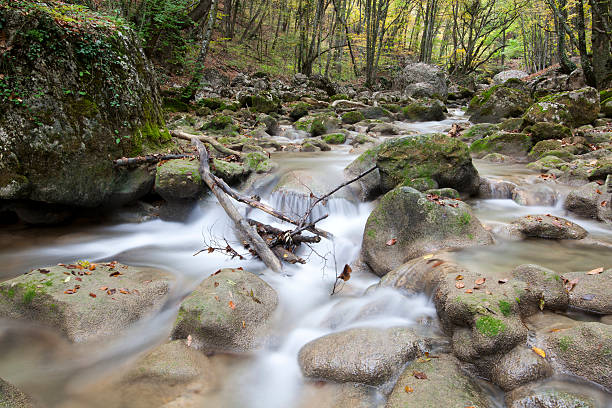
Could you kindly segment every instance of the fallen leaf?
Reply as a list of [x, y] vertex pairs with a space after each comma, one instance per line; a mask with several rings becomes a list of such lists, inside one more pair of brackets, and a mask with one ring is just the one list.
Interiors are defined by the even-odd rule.
[[119, 293], [124, 294], [130, 294], [130, 292], [128, 290], [124, 289], [119, 289]]
[[348, 281], [350, 278], [351, 273], [352, 271], [351, 267], [347, 264], [346, 263], [342, 272], [338, 277], [337, 279], [340, 279], [344, 281]]
[[218, 287], [219, 285], [219, 283], [218, 282], [214, 282], [214, 287]]
[[504, 284], [508, 282], [508, 278], [502, 278], [504, 279], [499, 279], [498, 282], [500, 284]]
[[487, 278], [478, 278], [477, 280], [476, 278], [475, 284], [477, 285], [481, 285], [485, 283], [486, 279]]
[[93, 298], [96, 298], [97, 296], [97, 295], [93, 293], [89, 293], [89, 296]]
[[68, 289], [64, 291], [64, 294], [74, 294], [74, 290], [72, 289]]
[[456, 280], [463, 280], [463, 275], [457, 275], [455, 279]]
[[46, 274], [50, 272], [50, 270], [46, 269], [41, 269], [43, 268], [39, 269], [39, 272], [43, 274]]
[[407, 385], [405, 387], [405, 392], [410, 393], [414, 392], [414, 389], [411, 387]]
[[246, 323], [243, 319], [242, 324], [243, 329], [247, 328], [246, 327]]
[[537, 354], [543, 358], [547, 357], [546, 356], [545, 351], [540, 348], [536, 347], [532, 347], [532, 350]]
[[432, 265], [431, 267], [434, 268], [438, 266], [439, 266], [445, 262], [443, 261], [439, 260], [437, 261], [433, 264]]
[[414, 371], [413, 372], [413, 376], [418, 379], [427, 379], [427, 377], [425, 373], [424, 372]]
[[116, 276], [123, 275], [118, 271], [114, 271], [116, 272], [111, 272], [113, 273], [109, 274], [110, 277], [114, 277]]
[[556, 328], [554, 328], [550, 330], [551, 333], [558, 332], [559, 332], [563, 329]]
[[429, 259], [433, 257], [433, 254], [426, 254], [428, 255], [424, 255], [423, 258], [425, 260]]
[[100, 290], [105, 291], [109, 288], [107, 286], [103, 286], [98, 289]]
[[233, 310], [235, 309], [235, 305], [233, 301], [229, 301], [229, 307]]
[[595, 190], [597, 194], [602, 194], [602, 192], [598, 189]]
[[397, 240], [398, 239], [393, 238], [393, 239], [388, 240], [386, 243], [387, 246], [392, 246], [396, 244]]
[[462, 282], [457, 281], [455, 285], [457, 289], [461, 289], [465, 287], [465, 284]]
[[605, 200], [601, 202], [600, 206], [602, 207], [606, 207], [608, 202], [609, 201]]
[[588, 275], [592, 275], [601, 274], [599, 273], [603, 272], [603, 267], [599, 267], [591, 270], [586, 273]]
[[464, 291], [466, 292], [464, 293], [472, 294], [473, 292], [473, 290], [472, 289], [468, 289]]

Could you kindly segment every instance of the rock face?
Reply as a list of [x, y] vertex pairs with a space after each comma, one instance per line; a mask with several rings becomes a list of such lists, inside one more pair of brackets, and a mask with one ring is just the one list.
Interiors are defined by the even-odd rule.
[[57, 266], [37, 269], [0, 284], [0, 317], [33, 321], [59, 329], [73, 341], [79, 342], [116, 334], [143, 317], [155, 311], [162, 305], [169, 288], [169, 283], [165, 275], [157, 271], [139, 269], [118, 264], [98, 264], [93, 271], [88, 264], [82, 263], [77, 265]]
[[553, 333], [549, 336], [546, 342], [547, 349], [564, 369], [575, 375], [597, 383], [608, 390], [612, 390], [612, 352], [612, 326], [594, 322], [586, 322], [572, 328]]
[[579, 225], [560, 217], [548, 215], [527, 215], [512, 222], [512, 225], [516, 227], [518, 231], [528, 237], [544, 238], [549, 239], [582, 239], [589, 235], [587, 231]]
[[412, 330], [405, 328], [378, 329], [374, 328], [356, 328], [324, 336], [314, 340], [307, 344], [300, 350], [298, 358], [300, 366], [304, 375], [311, 378], [331, 380], [337, 382], [353, 382], [371, 385], [379, 385], [387, 381], [403, 364], [421, 354], [429, 348], [428, 342], [418, 337]]
[[517, 117], [522, 115], [529, 107], [531, 101], [529, 95], [525, 92], [521, 90], [501, 85], [497, 85], [477, 94], [470, 102], [467, 112], [470, 116], [470, 122], [479, 123], [485, 122], [494, 123], [500, 122], [503, 118]]
[[[443, 248], [464, 247], [489, 244], [493, 242], [491, 236], [483, 227], [480, 222], [473, 214], [469, 206], [461, 201], [449, 199], [433, 199], [410, 187], [398, 187], [382, 197], [379, 204], [370, 215], [365, 227], [362, 248], [363, 259], [377, 275], [382, 276], [409, 260]], [[389, 240], [396, 240], [392, 244]]]
[[608, 269], [596, 274], [590, 275], [585, 272], [578, 272], [564, 273], [562, 278], [572, 281], [578, 281], [569, 294], [569, 303], [572, 307], [592, 313], [605, 315], [609, 314], [612, 315], [612, 269]]
[[[3, 89], [7, 90], [0, 99], [3, 108], [0, 114], [0, 184], [1, 198], [9, 200], [23, 199], [75, 207], [95, 207], [107, 202], [115, 187], [115, 173], [111, 159], [140, 154], [171, 140], [163, 119], [157, 85], [152, 67], [139, 47], [135, 34], [127, 27], [116, 26], [92, 12], [81, 18], [62, 20], [63, 5], [44, 5], [28, 13], [5, 7], [0, 10], [5, 35], [15, 40], [2, 58], [13, 61], [3, 73]], [[35, 32], [41, 35], [20, 35]]]
[[507, 70], [497, 73], [493, 78], [494, 83], [498, 85], [503, 83], [510, 79], [521, 79], [529, 75], [526, 72], [518, 70]]
[[[417, 361], [410, 364], [405, 370], [394, 387], [384, 408], [426, 407], [431, 408], [437, 407], [452, 408], [464, 408], [470, 406], [485, 408], [493, 407], [475, 381], [468, 377], [461, 368], [458, 361], [452, 355], [444, 354], [425, 362]], [[427, 379], [419, 379], [415, 377], [414, 372], [426, 374]]]
[[258, 336], [262, 334], [270, 317], [276, 308], [278, 301], [276, 293], [267, 283], [253, 274], [239, 269], [224, 269], [206, 279], [182, 302], [172, 336], [176, 339], [183, 339], [191, 335], [195, 346], [204, 350], [215, 351], [244, 352], [257, 346]]
[[405, 96], [416, 97], [424, 97], [446, 99], [448, 92], [445, 73], [436, 66], [423, 63], [409, 63], [403, 69], [399, 75], [395, 79], [395, 87], [401, 90]]

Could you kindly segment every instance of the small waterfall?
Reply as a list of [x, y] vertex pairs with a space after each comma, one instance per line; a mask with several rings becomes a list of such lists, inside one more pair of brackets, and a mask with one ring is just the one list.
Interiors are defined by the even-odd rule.
[[[310, 205], [316, 199], [303, 194], [290, 191], [273, 191], [269, 197], [270, 205], [275, 208], [286, 214], [299, 217], [306, 213]], [[326, 214], [333, 215], [356, 216], [358, 213], [358, 206], [345, 198], [329, 198], [315, 207], [307, 221], [315, 221]]]

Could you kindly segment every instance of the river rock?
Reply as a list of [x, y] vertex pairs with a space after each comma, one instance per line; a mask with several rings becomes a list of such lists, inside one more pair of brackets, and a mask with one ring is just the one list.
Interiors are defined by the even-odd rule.
[[572, 116], [566, 106], [559, 103], [555, 103], [547, 101], [539, 101], [530, 106], [523, 116], [527, 123], [539, 123], [543, 122], [556, 123], [560, 124], [564, 126], [571, 127], [573, 122]]
[[538, 309], [543, 309], [563, 311], [566, 310], [569, 304], [569, 297], [562, 280], [559, 274], [552, 270], [533, 264], [524, 264], [515, 268], [512, 272], [513, 277], [527, 283], [527, 291], [528, 295], [521, 301], [521, 314], [527, 316], [536, 313]]
[[557, 203], [558, 197], [558, 192], [551, 187], [545, 184], [534, 184], [532, 185], [525, 185], [517, 187], [513, 189], [511, 197], [517, 204], [524, 206], [553, 206]]
[[612, 336], [612, 326], [595, 322], [585, 322], [575, 327], [550, 334], [546, 341], [546, 349], [563, 369], [574, 375], [581, 377], [599, 384], [610, 392], [612, 388]]
[[363, 115], [365, 119], [388, 119], [391, 115], [391, 113], [385, 109], [379, 106], [373, 106], [371, 107], [363, 108], [358, 111]]
[[490, 123], [478, 123], [471, 126], [464, 131], [461, 135], [461, 140], [467, 142], [472, 142], [483, 138], [491, 135], [499, 131], [500, 129], [498, 125]]
[[600, 108], [599, 92], [594, 88], [590, 87], [586, 87], [581, 89], [548, 95], [540, 99], [541, 102], [548, 102], [563, 105], [571, 115], [570, 127], [577, 127], [588, 124], [597, 119]]
[[297, 408], [311, 408], [316, 406], [318, 408], [369, 408], [380, 407], [375, 394], [375, 390], [371, 387], [359, 384], [347, 383], [338, 384], [329, 382], [313, 382], [304, 384]]
[[[610, 199], [610, 194], [603, 191], [601, 186], [594, 182], [592, 182], [571, 191], [566, 198], [564, 204], [564, 208], [576, 214], [587, 218], [606, 219], [606, 209], [609, 213]], [[607, 201], [605, 205], [603, 201]]]
[[578, 281], [569, 294], [569, 303], [572, 307], [592, 313], [601, 314], [612, 314], [612, 269], [608, 269], [596, 274], [589, 275], [587, 272], [578, 272], [564, 273], [563, 278], [569, 281]]
[[502, 119], [521, 116], [529, 107], [531, 100], [530, 95], [521, 90], [501, 85], [496, 85], [488, 89], [480, 92], [471, 100], [466, 113], [470, 115], [470, 121], [474, 123], [483, 123], [481, 122], [496, 123], [502, 121]]
[[55, 327], [60, 330], [72, 341], [79, 342], [117, 334], [141, 318], [155, 312], [162, 306], [169, 289], [169, 283], [167, 276], [158, 271], [141, 269], [118, 264], [98, 264], [90, 272], [88, 263], [82, 262], [76, 265], [56, 266], [36, 269], [18, 277], [4, 282], [0, 286], [0, 317], [25, 320]]
[[370, 129], [370, 131], [375, 133], [379, 135], [389, 136], [390, 135], [395, 135], [399, 134], [400, 130], [398, 127], [392, 124], [388, 123], [380, 123], [382, 124], [377, 124]]
[[446, 76], [443, 70], [434, 65], [422, 63], [411, 63], [406, 65], [394, 80], [394, 88], [402, 90], [404, 96], [415, 97], [425, 97], [442, 99], [446, 99], [448, 92], [446, 80]]
[[513, 191], [517, 188], [516, 184], [508, 181], [502, 180], [495, 180], [487, 178], [481, 177], [481, 184], [480, 182], [478, 197], [486, 199], [511, 199]]
[[156, 348], [140, 359], [124, 376], [124, 380], [130, 382], [148, 382], [159, 383], [167, 386], [171, 386], [188, 383], [197, 379], [201, 381], [211, 382], [215, 381], [212, 365], [204, 354], [187, 346], [183, 340], [174, 340]]
[[196, 160], [182, 159], [173, 159], [160, 164], [157, 168], [155, 180], [155, 190], [165, 201], [184, 200], [193, 200], [198, 198], [205, 190], [205, 186], [200, 176], [198, 168], [200, 163]]
[[[3, 56], [12, 62], [3, 70], [5, 95], [12, 95], [0, 100], [3, 108], [0, 112], [0, 199], [24, 199], [51, 204], [59, 204], [74, 207], [96, 207], [109, 202], [117, 175], [111, 160], [124, 156], [135, 156], [154, 149], [171, 148], [171, 138], [166, 128], [153, 67], [140, 47], [137, 35], [126, 25], [109, 25], [103, 18], [90, 11], [92, 16], [80, 23], [86, 35], [71, 35], [71, 25], [62, 25], [53, 8], [41, 7], [26, 13], [17, 5], [0, 10], [5, 35], [13, 40]], [[34, 60], [25, 51], [37, 49]], [[40, 33], [36, 36], [19, 35], [28, 32]]]
[[508, 408], [598, 408], [603, 406], [591, 396], [554, 387], [554, 386], [528, 385], [517, 389], [510, 393], [506, 394], [506, 402]]
[[498, 85], [501, 84], [505, 83], [507, 80], [512, 79], [521, 79], [527, 77], [528, 75], [526, 72], [518, 70], [507, 70], [500, 72], [493, 77], [493, 82]]
[[172, 335], [173, 339], [182, 339], [192, 336], [194, 347], [209, 351], [240, 352], [247, 351], [257, 347], [259, 338], [265, 331], [268, 322], [278, 303], [277, 293], [264, 281], [252, 273], [238, 269], [223, 269], [204, 280], [181, 304], [178, 315]]
[[[434, 358], [423, 360], [417, 360], [407, 366], [395, 385], [384, 408], [427, 407], [464, 408], [470, 406], [482, 408], [488, 408], [493, 406], [475, 380], [469, 377], [462, 369], [458, 361], [452, 355], [442, 354]], [[415, 373], [424, 374], [425, 379], [416, 378]]]
[[439, 121], [444, 119], [446, 108], [440, 100], [436, 99], [421, 99], [413, 102], [402, 108], [401, 112], [404, 119], [414, 121]]
[[560, 217], [541, 214], [543, 215], [529, 215], [518, 218], [511, 223], [514, 226], [523, 234], [528, 237], [544, 238], [549, 239], [582, 239], [589, 235], [587, 231], [579, 225]]
[[108, 200], [109, 207], [119, 207], [134, 202], [148, 194], [153, 188], [155, 181], [155, 174], [146, 167], [142, 166], [134, 169], [118, 169], [111, 194]]
[[475, 141], [470, 146], [470, 152], [477, 157], [482, 157], [489, 153], [499, 153], [510, 156], [517, 157], [526, 157], [532, 146], [532, 144], [530, 136], [524, 133], [498, 132], [497, 133]]
[[327, 335], [307, 343], [299, 352], [298, 358], [303, 374], [308, 377], [329, 380], [337, 382], [353, 382], [371, 385], [379, 385], [387, 381], [403, 364], [421, 354], [430, 347], [428, 341], [417, 336], [412, 330], [405, 328], [378, 329], [374, 328], [357, 328]]
[[533, 143], [536, 143], [543, 140], [556, 139], [563, 139], [567, 137], [572, 137], [572, 133], [570, 129], [562, 124], [546, 122], [538, 122], [530, 126], [525, 129], [526, 134], [530, 132]]
[[4, 408], [31, 408], [35, 407], [31, 398], [22, 392], [16, 387], [0, 378], [0, 406]]
[[492, 370], [491, 381], [497, 385], [505, 391], [510, 391], [523, 385], [551, 376], [553, 372], [552, 368], [548, 361], [537, 354], [529, 348], [522, 345], [519, 345], [501, 358], [494, 366]]
[[449, 199], [431, 198], [410, 187], [398, 187], [382, 197], [379, 204], [370, 215], [366, 224], [363, 237], [362, 251], [363, 259], [377, 275], [382, 276], [409, 260], [443, 248], [457, 248], [489, 244], [493, 242], [491, 235], [485, 230], [479, 220], [474, 216], [470, 207], [461, 201]]

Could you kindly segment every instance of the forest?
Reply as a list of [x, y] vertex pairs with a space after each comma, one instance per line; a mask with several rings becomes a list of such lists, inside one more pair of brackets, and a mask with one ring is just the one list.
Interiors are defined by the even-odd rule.
[[607, 0], [0, 0], [0, 408], [424, 408], [612, 408], [612, 3]]

